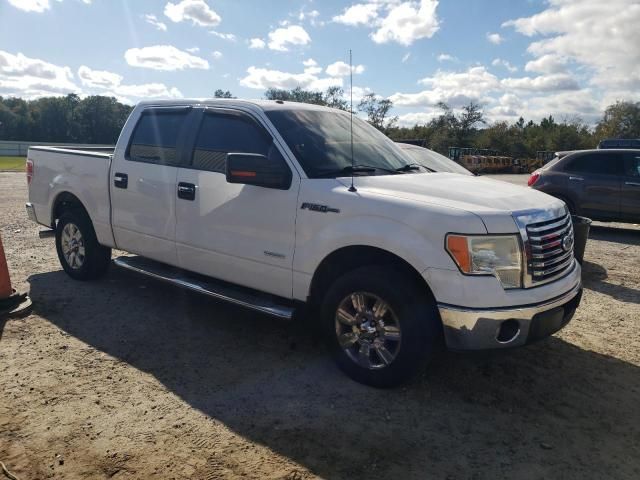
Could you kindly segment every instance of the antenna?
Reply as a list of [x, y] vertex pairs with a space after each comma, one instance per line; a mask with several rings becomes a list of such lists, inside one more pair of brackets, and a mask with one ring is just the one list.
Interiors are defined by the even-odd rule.
[[353, 79], [352, 56], [352, 51], [350, 48], [349, 53], [350, 81], [350, 141], [351, 163], [352, 168], [351, 173], [351, 185], [348, 191], [351, 192], [356, 192], [357, 190], [354, 185], [354, 171], [355, 165], [354, 161], [353, 144]]

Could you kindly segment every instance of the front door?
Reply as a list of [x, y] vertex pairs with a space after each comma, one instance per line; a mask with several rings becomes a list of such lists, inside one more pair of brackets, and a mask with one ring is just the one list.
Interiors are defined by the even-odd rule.
[[226, 155], [231, 152], [260, 154], [286, 162], [274, 140], [260, 121], [248, 113], [237, 110], [217, 108], [203, 110], [199, 127], [195, 130], [190, 166], [178, 170], [177, 187], [185, 192], [176, 202], [176, 243], [180, 266], [188, 270], [288, 298], [292, 297], [292, 268], [295, 240], [295, 223], [300, 179], [294, 169], [287, 165], [294, 172], [292, 184], [287, 191], [256, 186], [226, 183]]

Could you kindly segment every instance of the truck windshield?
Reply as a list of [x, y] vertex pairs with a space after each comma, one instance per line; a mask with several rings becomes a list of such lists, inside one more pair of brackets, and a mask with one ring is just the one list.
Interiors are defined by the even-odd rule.
[[[351, 174], [349, 168], [352, 164], [350, 133], [350, 117], [349, 113], [313, 110], [273, 110], [265, 112], [286, 142], [309, 178], [321, 178], [347, 176]], [[353, 164], [362, 167], [353, 171], [354, 175], [386, 175], [402, 173], [402, 168], [415, 163], [386, 136], [370, 125], [354, 116], [353, 121]], [[426, 171], [412, 168], [407, 173]]]

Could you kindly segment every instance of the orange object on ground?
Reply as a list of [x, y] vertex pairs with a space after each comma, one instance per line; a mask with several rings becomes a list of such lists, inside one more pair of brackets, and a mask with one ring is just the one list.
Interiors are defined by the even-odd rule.
[[0, 237], [0, 299], [6, 299], [10, 297], [13, 293], [13, 292], [9, 275], [8, 267], [5, 255], [1, 235]]

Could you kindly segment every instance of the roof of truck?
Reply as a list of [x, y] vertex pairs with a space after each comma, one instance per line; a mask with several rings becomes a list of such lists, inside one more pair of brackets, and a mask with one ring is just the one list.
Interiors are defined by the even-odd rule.
[[274, 100], [257, 100], [231, 99], [213, 98], [211, 99], [183, 99], [147, 101], [143, 101], [138, 104], [139, 107], [158, 106], [187, 106], [191, 105], [196, 106], [220, 106], [224, 105], [229, 106], [235, 106], [256, 107], [265, 111], [280, 110], [307, 110], [342, 111], [333, 108], [317, 105], [290, 101]]

